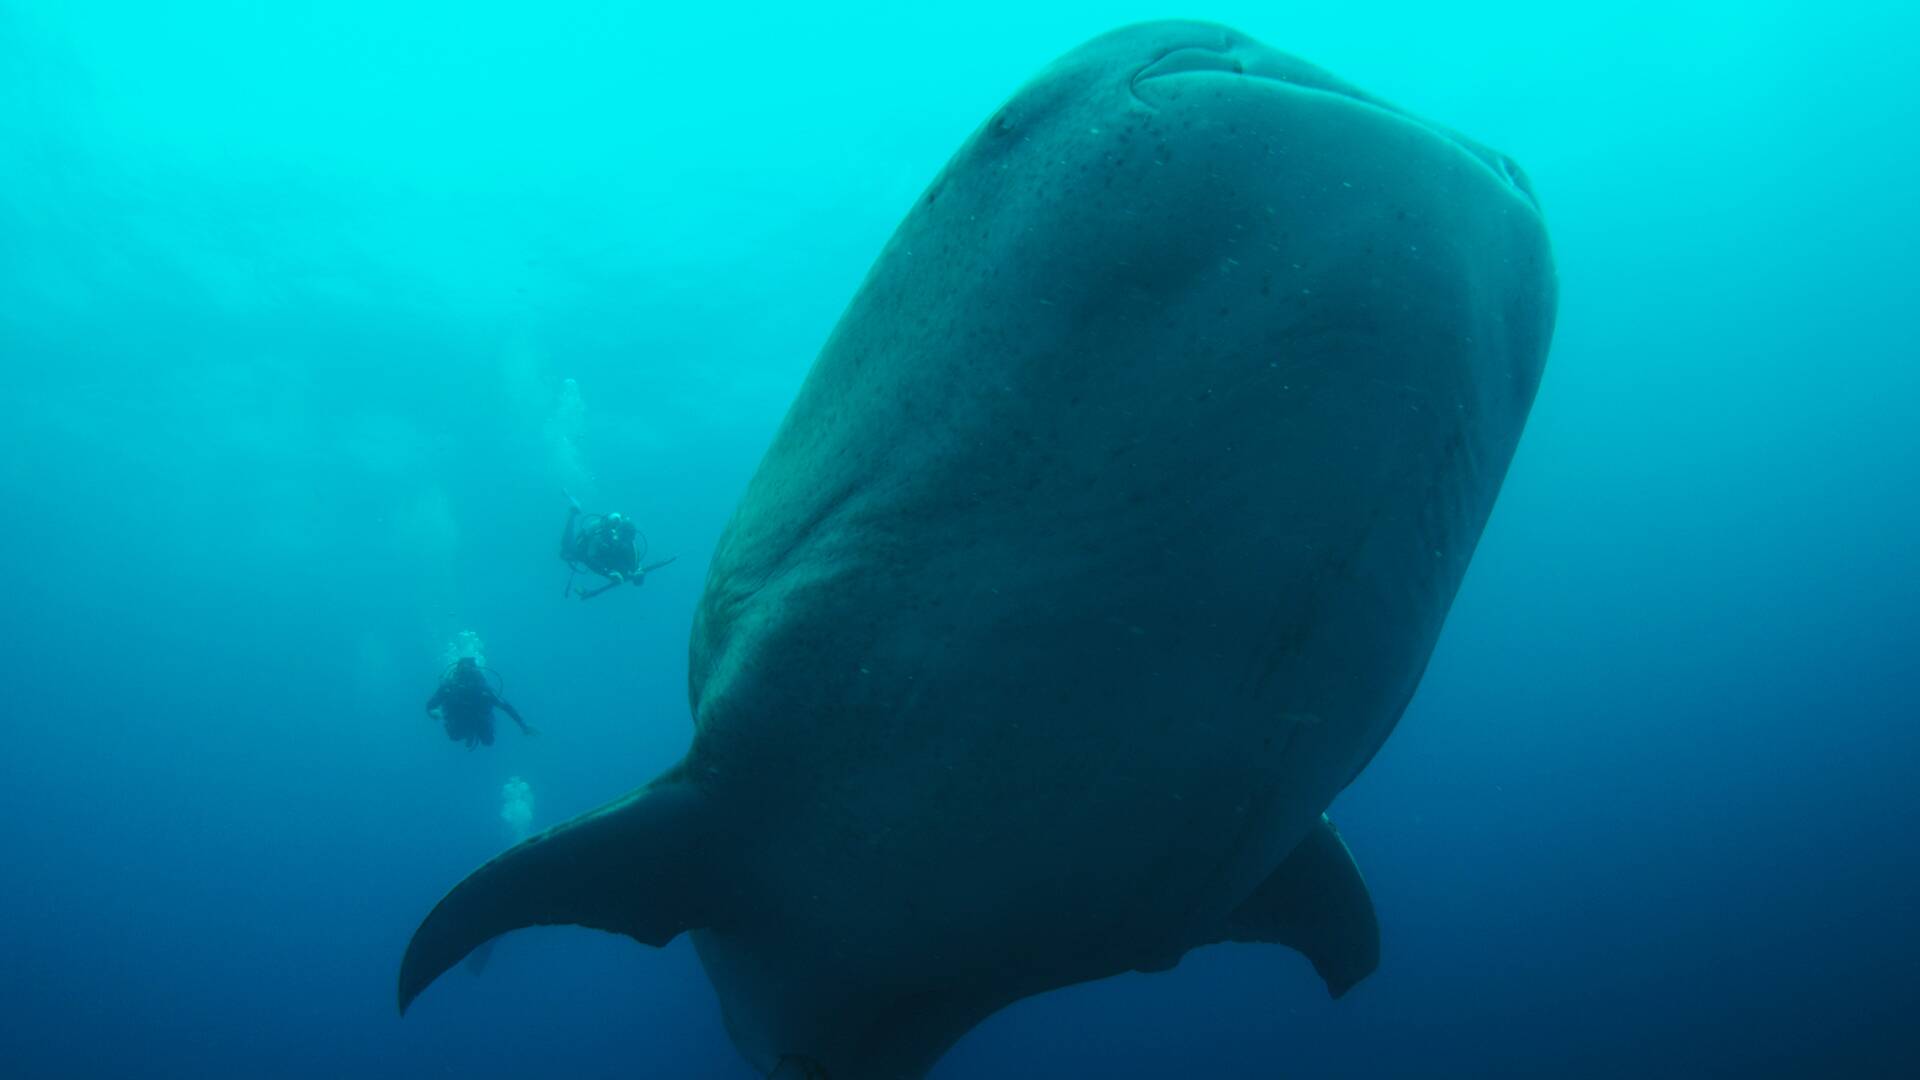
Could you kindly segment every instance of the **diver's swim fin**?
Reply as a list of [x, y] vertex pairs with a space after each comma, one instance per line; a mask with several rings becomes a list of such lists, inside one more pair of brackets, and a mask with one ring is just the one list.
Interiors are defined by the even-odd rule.
[[1284, 861], [1227, 920], [1229, 940], [1284, 944], [1306, 955], [1325, 982], [1332, 997], [1339, 998], [1378, 966], [1380, 947], [1378, 921], [1365, 882], [1339, 834], [1324, 816]]
[[661, 946], [683, 931], [706, 924], [707, 865], [702, 856], [713, 851], [701, 792], [670, 774], [622, 800], [529, 839], [488, 862], [451, 890], [416, 930], [402, 962], [397, 997], [402, 1014], [420, 992], [469, 953], [502, 933], [527, 926], [572, 924], [625, 934], [647, 944]]

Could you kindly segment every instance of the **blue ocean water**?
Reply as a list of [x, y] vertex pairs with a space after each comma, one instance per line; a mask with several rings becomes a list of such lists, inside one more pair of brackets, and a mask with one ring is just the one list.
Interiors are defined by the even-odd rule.
[[[712, 545], [810, 360], [900, 216], [963, 138], [1033, 71], [1096, 32], [1168, 13], [1221, 20], [1499, 148], [1524, 164], [1546, 208], [1562, 281], [1557, 340], [1525, 438], [1421, 690], [1386, 749], [1332, 808], [1372, 887], [1385, 938], [1379, 972], [1334, 1003], [1299, 956], [1275, 947], [1208, 947], [1165, 974], [1116, 978], [1019, 1003], [962, 1040], [935, 1077], [1886, 1076], [1912, 1068], [1920, 945], [1915, 667], [1920, 399], [1915, 14], [1897, 3], [1408, 4], [725, 5], [650, 12], [618, 3], [125, 3], [0, 0], [0, 629], [0, 821], [0, 1072], [10, 1076], [746, 1076], [691, 951], [567, 929], [504, 938], [480, 978], [455, 971], [398, 1020], [393, 977], [409, 933], [444, 889], [517, 836], [594, 807], [660, 772], [687, 745], [686, 636]], [[656, 555], [680, 555], [638, 590], [563, 603], [562, 492], [637, 516]], [[420, 711], [461, 635], [472, 634], [539, 735], [468, 753]]]

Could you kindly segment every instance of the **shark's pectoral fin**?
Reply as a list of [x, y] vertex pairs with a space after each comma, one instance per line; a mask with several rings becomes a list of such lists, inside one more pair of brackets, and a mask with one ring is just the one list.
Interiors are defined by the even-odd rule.
[[463, 966], [468, 973], [477, 978], [483, 974], [490, 961], [496, 938], [483, 943], [471, 951], [465, 958]]
[[1324, 980], [1333, 997], [1338, 998], [1376, 968], [1379, 958], [1379, 927], [1371, 899], [1361, 875], [1341, 837], [1324, 815], [1308, 836], [1228, 919], [1228, 937], [1234, 941], [1279, 943], [1304, 953]]
[[710, 873], [702, 854], [711, 835], [700, 792], [682, 781], [664, 778], [622, 800], [531, 838], [485, 864], [449, 892], [416, 930], [402, 962], [397, 996], [402, 1013], [420, 992], [469, 953], [502, 933], [527, 926], [572, 924], [623, 934], [659, 947], [683, 931], [707, 925]]
[[768, 1080], [831, 1080], [825, 1069], [810, 1059], [792, 1055], [786, 1055], [781, 1058], [773, 1071], [769, 1075]]

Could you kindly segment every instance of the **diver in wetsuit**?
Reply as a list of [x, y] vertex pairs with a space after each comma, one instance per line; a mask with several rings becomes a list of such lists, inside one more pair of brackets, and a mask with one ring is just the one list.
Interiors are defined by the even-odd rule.
[[476, 745], [492, 745], [494, 739], [493, 710], [497, 708], [506, 713], [527, 736], [538, 735], [537, 731], [525, 723], [515, 709], [495, 692], [473, 657], [462, 657], [443, 676], [436, 692], [426, 703], [426, 712], [443, 720], [448, 737], [456, 741], [464, 740], [471, 751]]
[[647, 574], [676, 560], [677, 556], [642, 566], [644, 543], [631, 519], [617, 512], [603, 515], [583, 515], [580, 506], [569, 497], [570, 506], [561, 537], [560, 556], [575, 574], [583, 570], [605, 577], [606, 583], [591, 590], [573, 587], [571, 575], [563, 595], [575, 594], [585, 601], [622, 584], [643, 585]]

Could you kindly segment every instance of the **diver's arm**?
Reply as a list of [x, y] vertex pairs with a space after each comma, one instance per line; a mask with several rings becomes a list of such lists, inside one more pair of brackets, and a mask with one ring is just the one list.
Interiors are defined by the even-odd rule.
[[503, 699], [496, 697], [493, 700], [494, 705], [509, 716], [516, 724], [524, 734], [530, 735], [535, 734], [534, 729], [530, 728], [514, 708]]
[[426, 702], [425, 708], [428, 713], [432, 712], [443, 704], [445, 691], [439, 688]]
[[583, 600], [591, 599], [624, 583], [624, 578], [615, 578], [593, 590], [579, 589], [577, 595]]

